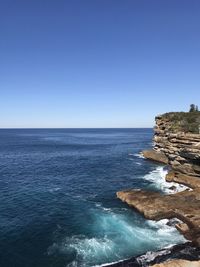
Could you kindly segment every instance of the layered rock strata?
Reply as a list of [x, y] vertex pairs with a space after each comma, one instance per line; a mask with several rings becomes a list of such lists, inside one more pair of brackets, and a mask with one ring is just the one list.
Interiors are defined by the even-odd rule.
[[[168, 163], [172, 168], [174, 170], [188, 175], [195, 176], [200, 176], [200, 134], [189, 133], [181, 132], [177, 131], [177, 132], [172, 131], [172, 122], [168, 118], [164, 116], [156, 116], [156, 125], [154, 129], [155, 132], [154, 137], [154, 154], [158, 153], [158, 155], [162, 154], [162, 158], [167, 156]], [[151, 155], [149, 157], [145, 151], [145, 157], [151, 159]], [[166, 164], [166, 159], [162, 162]]]
[[157, 192], [152, 192], [141, 190], [132, 190], [122, 191], [117, 193], [117, 197], [128, 204], [131, 207], [143, 214], [146, 219], [155, 220], [157, 221], [165, 218], [169, 219], [173, 218], [177, 218], [184, 222], [183, 224], [177, 224], [176, 226], [179, 231], [183, 234], [186, 239], [193, 241], [194, 244], [200, 247], [200, 188], [196, 188], [195, 190], [189, 191], [188, 190], [174, 194], [166, 195], [162, 195]]
[[[138, 191], [120, 192], [117, 194], [119, 198], [126, 202], [131, 206], [143, 213], [146, 218], [158, 220], [161, 218], [170, 218], [175, 217], [185, 222], [176, 226], [179, 231], [188, 239], [196, 243], [195, 244], [200, 245], [200, 134], [186, 132], [180, 131], [181, 127], [179, 121], [175, 121], [174, 117], [177, 115], [179, 117], [181, 113], [172, 113], [155, 117], [156, 123], [154, 137], [154, 146], [153, 150], [143, 151], [144, 157], [170, 166], [172, 170], [167, 174], [165, 178], [167, 182], [173, 182], [185, 185], [192, 190], [174, 194], [174, 195], [163, 196], [153, 192]], [[140, 199], [138, 203], [137, 197]], [[183, 116], [189, 116], [187, 114]]]
[[168, 164], [168, 159], [166, 155], [162, 152], [156, 151], [152, 149], [153, 150], [146, 150], [142, 152], [142, 155], [146, 158], [160, 163], [167, 164]]
[[199, 177], [191, 176], [186, 175], [178, 172], [172, 171], [171, 171], [166, 175], [165, 180], [168, 182], [173, 182], [177, 183], [182, 184], [192, 189], [199, 188], [200, 188], [200, 179]]
[[[183, 222], [181, 223], [177, 223], [176, 227], [179, 232], [183, 234], [185, 238], [192, 242], [197, 247], [200, 249], [200, 134], [184, 131], [181, 129], [192, 129], [195, 124], [195, 131], [198, 132], [198, 123], [200, 123], [200, 112], [194, 114], [182, 113], [171, 113], [156, 117], [156, 122], [154, 138], [154, 146], [152, 150], [147, 150], [142, 152], [143, 156], [148, 159], [169, 165], [171, 170], [166, 176], [165, 178], [167, 182], [173, 182], [185, 185], [189, 188], [184, 191], [168, 195], [161, 194], [157, 192], [151, 192], [137, 189], [118, 192], [116, 196], [131, 207], [143, 214], [146, 219], [156, 220], [177, 218]], [[157, 266], [200, 266], [200, 261], [193, 262], [180, 260], [170, 261]], [[195, 123], [188, 124], [193, 117], [195, 117]], [[181, 118], [180, 122], [177, 118]]]

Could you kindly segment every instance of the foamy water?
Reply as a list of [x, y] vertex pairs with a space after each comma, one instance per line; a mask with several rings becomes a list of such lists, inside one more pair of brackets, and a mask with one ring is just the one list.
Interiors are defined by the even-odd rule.
[[170, 193], [168, 194], [179, 192], [187, 189], [189, 188], [185, 186], [174, 182], [168, 182], [165, 180], [166, 174], [167, 176], [168, 170], [164, 168], [166, 167], [158, 166], [160, 167], [155, 168], [155, 170], [154, 170], [143, 177], [146, 180], [150, 181], [156, 189], [163, 191], [165, 193]]
[[82, 266], [86, 267], [118, 261], [152, 250], [156, 250], [178, 242], [183, 242], [183, 238], [174, 227], [167, 226], [164, 220], [158, 223], [147, 220], [116, 198], [116, 192], [128, 188], [134, 188], [145, 189], [151, 187], [161, 191], [167, 189], [163, 176], [164, 169], [149, 161], [145, 160], [139, 152], [149, 147], [153, 133], [151, 129], [22, 129], [20, 130], [0, 130], [0, 239], [2, 240], [0, 254], [0, 265], [7, 267], [33, 267], [37, 266], [50, 267]]
[[150, 221], [146, 221], [128, 212], [123, 213], [122, 211], [113, 209], [106, 209], [100, 206], [99, 209], [93, 210], [93, 215], [95, 219], [91, 228], [92, 232], [96, 232], [96, 237], [88, 237], [84, 235], [78, 235], [70, 237], [65, 237], [60, 243], [55, 243], [49, 248], [48, 253], [51, 254], [58, 253], [67, 255], [72, 254], [76, 254], [76, 259], [66, 266], [91, 266], [96, 264], [94, 263], [101, 263], [103, 258], [105, 263], [119, 260], [123, 257], [125, 258], [142, 253], [144, 249], [148, 250], [152, 249], [156, 250], [166, 246], [172, 244], [172, 236], [174, 241], [174, 242], [179, 243], [184, 242], [184, 238], [178, 234], [176, 229], [166, 224], [168, 220], [163, 220], [158, 222]]
[[[67, 265], [68, 267], [81, 266], [91, 266], [103, 260], [108, 263], [120, 261], [122, 257], [125, 259], [131, 256], [137, 255], [143, 252], [145, 246], [145, 250], [157, 250], [166, 247], [185, 242], [184, 237], [178, 233], [174, 226], [168, 225], [169, 219], [164, 219], [159, 221], [145, 220], [136, 214], [130, 214], [134, 212], [128, 208], [115, 209], [103, 207], [100, 203], [96, 203], [96, 209], [93, 210], [93, 218], [95, 218], [91, 230], [97, 233], [101, 233], [99, 237], [93, 237], [89, 238], [84, 235], [78, 235], [64, 238], [61, 242], [55, 243], [49, 248], [48, 253], [51, 254], [57, 252], [68, 255], [69, 254], [75, 254], [77, 258]], [[143, 179], [150, 181], [155, 188], [165, 193], [174, 193], [180, 191], [185, 190], [187, 187], [174, 183], [169, 183], [165, 181], [165, 177], [169, 170], [162, 166], [157, 166], [154, 170], [143, 176]], [[141, 159], [145, 158], [139, 154], [129, 154], [129, 156], [133, 156]], [[172, 190], [170, 186], [175, 186], [176, 190]], [[142, 165], [142, 162], [136, 162], [136, 164]]]

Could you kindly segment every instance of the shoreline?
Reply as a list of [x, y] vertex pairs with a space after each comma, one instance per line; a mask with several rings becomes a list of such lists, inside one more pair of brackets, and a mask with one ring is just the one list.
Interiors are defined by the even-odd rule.
[[[110, 263], [100, 265], [98, 266], [105, 267], [143, 267], [152, 266], [163, 263], [166, 261], [175, 260], [177, 259], [184, 260], [191, 262], [200, 260], [200, 246], [196, 246], [193, 242], [185, 240], [186, 242], [179, 244], [172, 244], [161, 249], [154, 251], [148, 251], [145, 253], [126, 259]], [[177, 181], [166, 181], [170, 179], [166, 177], [170, 177], [172, 171], [168, 170], [165, 174], [165, 180], [163, 176], [163, 182], [168, 182], [168, 190], [171, 189], [171, 193], [163, 191], [164, 195], [174, 195], [186, 191], [193, 191], [189, 186], [181, 183]], [[173, 218], [163, 218], [159, 220], [152, 219], [154, 222], [159, 221], [163, 219], [167, 219], [166, 225], [171, 224], [175, 228], [182, 234], [179, 230], [177, 225], [185, 224], [179, 219], [175, 217]], [[159, 162], [157, 170], [160, 166], [164, 171], [165, 165]], [[144, 190], [136, 189], [131, 190], [136, 193]], [[141, 213], [140, 211], [136, 209], [137, 212]], [[176, 186], [176, 192], [175, 188], [170, 188]], [[145, 215], [144, 218], [149, 219]], [[183, 185], [183, 188], [179, 187]], [[200, 266], [200, 262], [198, 262], [199, 266]]]
[[[187, 241], [183, 243], [173, 244], [165, 246], [161, 249], [157, 250], [148, 251], [145, 253], [129, 258], [114, 262], [93, 266], [96, 267], [144, 267], [151, 266], [148, 264], [156, 264], [161, 263], [166, 260], [170, 260], [180, 255], [180, 258], [186, 260], [198, 260], [200, 257], [196, 256], [200, 254], [200, 248], [198, 248], [186, 240]], [[164, 194], [169, 194], [169, 191], [171, 191], [170, 194], [174, 194], [178, 192], [183, 192], [181, 191], [190, 189], [184, 185], [180, 188], [181, 184], [174, 182], [168, 182], [168, 187], [162, 190]], [[170, 226], [176, 229], [175, 224], [182, 221], [175, 218], [173, 219], [167, 219], [166, 225], [170, 224]], [[162, 168], [162, 172], [167, 166], [162, 163], [158, 162], [157, 168], [155, 170]], [[166, 177], [170, 172], [169, 168], [165, 174]], [[176, 191], [173, 190], [171, 184], [176, 187]], [[162, 175], [163, 182], [167, 182], [166, 181]], [[187, 250], [187, 254], [184, 255], [185, 250]], [[145, 158], [141, 152], [141, 157]], [[157, 220], [151, 220], [155, 222]]]
[[[188, 176], [170, 171], [166, 174], [165, 179], [169, 184], [174, 183], [178, 186], [184, 182], [184, 188], [187, 183], [188, 188], [183, 191], [168, 193], [163, 195], [157, 192], [153, 191], [148, 191], [137, 189], [128, 190], [117, 192], [117, 197], [124, 202], [125, 202], [132, 208], [133, 208], [144, 216], [144, 218], [156, 221], [159, 221], [163, 219], [177, 219], [181, 221], [175, 224], [175, 228], [189, 241], [191, 246], [198, 249], [198, 253], [196, 257], [192, 259], [188, 259], [191, 261], [200, 260], [200, 241], [199, 235], [200, 231], [200, 218], [199, 214], [200, 206], [200, 179], [195, 177], [188, 177]], [[178, 256], [174, 259], [187, 259], [187, 252], [185, 255]], [[116, 267], [121, 266], [125, 267], [131, 266], [130, 264], [126, 265], [126, 261], [121, 265], [110, 265]], [[133, 266], [152, 266], [150, 265], [145, 265], [144, 263], [137, 265], [131, 265]], [[169, 257], [167, 261], [173, 259], [173, 254], [170, 253]], [[161, 261], [155, 263], [162, 263], [165, 259], [161, 257]], [[155, 252], [148, 252], [146, 253], [156, 253], [160, 251]], [[200, 261], [199, 261], [197, 266], [200, 267]], [[191, 178], [191, 187], [189, 182]], [[176, 248], [177, 244], [173, 247]], [[178, 175], [179, 179], [176, 179]], [[143, 257], [146, 257], [144, 253]]]
[[174, 260], [178, 258], [182, 260], [192, 261], [196, 261], [199, 260], [200, 248], [198, 248], [194, 246], [192, 246], [191, 242], [186, 242], [186, 243], [168, 246], [162, 249], [155, 251], [147, 251], [146, 253], [133, 257], [115, 262], [110, 263], [101, 265], [93, 266], [96, 267], [143, 267], [154, 266], [155, 264], [159, 264], [168, 261]]
[[[150, 191], [138, 189], [130, 189], [117, 192], [117, 198], [129, 205], [132, 208], [141, 214], [147, 219], [157, 221], [164, 219], [178, 219], [180, 222], [175, 223], [175, 228], [181, 233], [188, 242], [182, 245], [192, 246], [198, 250], [197, 257], [190, 259], [191, 261], [200, 260], [200, 134], [190, 132], [185, 134], [179, 126], [179, 123], [177, 113], [158, 115], [156, 118], [156, 125], [154, 129], [154, 135], [153, 140], [154, 142], [153, 149], [141, 152], [142, 155], [148, 160], [163, 164], [171, 169], [164, 177], [164, 184], [169, 182], [169, 189], [172, 189], [172, 192], [167, 192], [166, 194], [162, 194], [155, 191]], [[109, 266], [151, 266], [148, 264], [156, 264], [159, 262], [154, 262], [148, 263], [147, 260], [140, 265], [134, 264], [126, 260], [122, 263]], [[192, 266], [192, 262], [183, 262], [181, 259], [187, 260], [187, 254], [186, 252], [181, 255], [176, 255], [175, 260], [180, 258], [180, 266]], [[175, 266], [177, 261], [171, 262], [172, 265], [168, 264], [163, 257], [162, 263], [163, 262], [162, 266]], [[173, 259], [173, 253], [169, 253], [170, 257], [166, 261]], [[157, 253], [155, 252], [148, 252], [142, 255], [145, 259], [145, 255], [149, 253]], [[200, 261], [196, 262], [196, 266], [200, 266]], [[180, 191], [180, 185], [184, 189]], [[174, 248], [175, 248], [180, 245], [175, 245]], [[155, 266], [160, 266], [159, 264]]]

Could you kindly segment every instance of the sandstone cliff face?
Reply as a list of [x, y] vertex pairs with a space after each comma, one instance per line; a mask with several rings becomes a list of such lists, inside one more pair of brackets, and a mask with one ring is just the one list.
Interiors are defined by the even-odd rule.
[[156, 117], [156, 125], [154, 129], [155, 130], [154, 139], [155, 144], [154, 147], [154, 151], [163, 154], [168, 158], [168, 162], [171, 166], [173, 170], [179, 172], [192, 176], [200, 176], [200, 134], [189, 133], [172, 131], [172, 122], [166, 117], [161, 115]]
[[143, 151], [144, 157], [164, 164], [170, 165], [172, 169], [166, 176], [165, 179], [168, 182], [173, 182], [185, 185], [190, 188], [190, 190], [168, 195], [163, 195], [156, 192], [152, 192], [141, 190], [126, 190], [117, 193], [117, 197], [143, 214], [146, 219], [158, 220], [166, 218], [179, 218], [183, 223], [176, 225], [176, 228], [184, 235], [186, 239], [193, 241], [193, 243], [200, 247], [200, 134], [185, 131], [184, 129], [193, 129], [189, 123], [189, 120], [195, 116], [195, 123], [191, 125], [195, 127], [195, 132], [199, 122], [196, 120], [200, 117], [200, 112], [194, 114], [184, 113], [168, 113], [156, 117], [156, 122], [154, 138], [154, 145], [153, 150]]
[[[189, 240], [200, 249], [200, 134], [198, 134], [198, 128], [200, 124], [200, 112], [196, 112], [193, 114], [180, 112], [178, 113], [169, 113], [156, 117], [156, 122], [154, 138], [154, 149], [143, 151], [142, 153], [145, 158], [165, 164], [172, 166], [170, 172], [166, 175], [165, 180], [168, 182], [173, 182], [185, 185], [188, 187], [185, 191], [167, 195], [156, 192], [151, 192], [138, 189], [126, 190], [117, 192], [117, 197], [142, 214], [148, 219], [154, 220], [177, 218], [183, 222], [177, 223], [176, 227], [179, 232], [183, 234], [185, 238]], [[168, 261], [162, 264], [152, 265], [160, 267], [171, 266], [190, 267], [188, 266], [200, 267], [199, 256], [198, 261], [178, 260]], [[153, 266], [151, 265], [143, 265], [146, 266]]]

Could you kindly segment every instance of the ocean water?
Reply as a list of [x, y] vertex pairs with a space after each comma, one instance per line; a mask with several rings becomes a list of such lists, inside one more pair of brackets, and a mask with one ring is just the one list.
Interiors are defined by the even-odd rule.
[[147, 221], [143, 217], [116, 198], [117, 191], [129, 188], [143, 188], [164, 191], [168, 191], [168, 185], [163, 182], [165, 171], [162, 166], [151, 162], [141, 157], [139, 152], [152, 146], [152, 139], [153, 131], [149, 129], [25, 129], [0, 130], [0, 267], [48, 267], [93, 266], [125, 259], [145, 252], [149, 250], [156, 250], [172, 244], [185, 241], [173, 227], [167, 226], [165, 220], [159, 222]]

